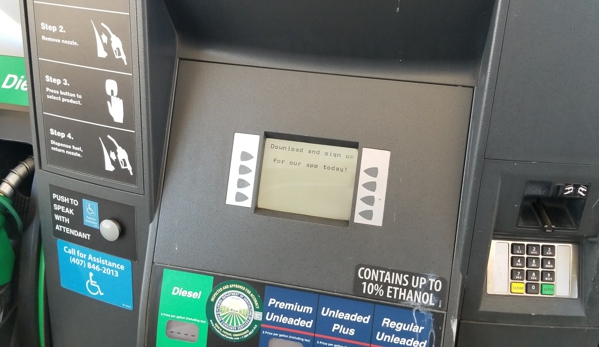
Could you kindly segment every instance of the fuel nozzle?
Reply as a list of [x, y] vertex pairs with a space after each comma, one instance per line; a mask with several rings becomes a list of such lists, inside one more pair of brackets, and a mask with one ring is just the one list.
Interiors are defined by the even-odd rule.
[[21, 183], [34, 172], [34, 161], [32, 157], [28, 157], [27, 159], [21, 162], [18, 166], [11, 170], [7, 176], [0, 182], [0, 286], [11, 282], [12, 278], [14, 261], [15, 261], [15, 254], [13, 249], [5, 227], [5, 222], [8, 215], [12, 216], [18, 226], [19, 232], [22, 231], [23, 227], [20, 217], [13, 207], [12, 199]]

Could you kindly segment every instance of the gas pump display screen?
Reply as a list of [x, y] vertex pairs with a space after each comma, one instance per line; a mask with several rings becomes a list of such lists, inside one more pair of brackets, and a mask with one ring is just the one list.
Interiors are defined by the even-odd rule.
[[349, 221], [352, 208], [352, 200], [356, 175], [358, 152], [357, 148], [335, 146], [266, 138], [257, 204], [257, 208], [324, 218]]

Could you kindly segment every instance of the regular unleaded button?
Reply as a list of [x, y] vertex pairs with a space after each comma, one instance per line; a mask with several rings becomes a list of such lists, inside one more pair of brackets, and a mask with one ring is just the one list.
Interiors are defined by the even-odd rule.
[[527, 283], [526, 286], [526, 293], [529, 294], [539, 294], [539, 284], [535, 283]]
[[535, 257], [528, 257], [527, 260], [527, 267], [532, 268], [539, 268], [540, 266], [540, 259]]
[[527, 247], [527, 255], [540, 255], [540, 246], [537, 244], [528, 244]]
[[512, 267], [523, 268], [524, 266], [524, 257], [515, 257], [514, 255], [511, 259], [511, 265]]

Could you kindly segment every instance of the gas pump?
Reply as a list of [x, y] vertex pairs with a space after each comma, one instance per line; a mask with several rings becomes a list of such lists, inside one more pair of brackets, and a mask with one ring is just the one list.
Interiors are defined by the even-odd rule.
[[598, 346], [596, 269], [598, 226], [594, 218], [598, 193], [597, 99], [593, 95], [597, 82], [596, 3], [525, 2], [520, 0], [398, 1], [364, 2], [333, 0], [278, 1], [264, 0], [143, 1], [25, 0], [22, 5], [36, 176], [37, 220], [44, 252], [47, 313], [41, 334], [51, 346], [262, 347], [354, 346], [397, 347], [505, 346], [525, 343], [531, 346]]

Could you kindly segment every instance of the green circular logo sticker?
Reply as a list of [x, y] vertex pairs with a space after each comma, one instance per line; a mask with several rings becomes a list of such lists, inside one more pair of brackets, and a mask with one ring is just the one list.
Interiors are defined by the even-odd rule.
[[206, 306], [206, 315], [209, 321], [211, 329], [219, 336], [226, 340], [234, 342], [240, 342], [249, 339], [259, 331], [262, 319], [263, 310], [261, 298], [254, 288], [244, 282], [232, 280], [221, 283], [212, 290]]

